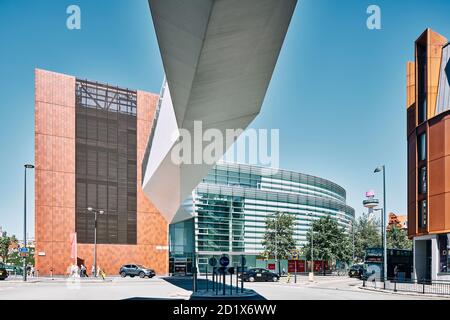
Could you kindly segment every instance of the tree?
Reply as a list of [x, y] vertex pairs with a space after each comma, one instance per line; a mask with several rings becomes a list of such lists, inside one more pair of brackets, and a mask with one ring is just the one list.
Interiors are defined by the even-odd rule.
[[12, 244], [17, 242], [17, 240], [14, 235], [12, 236], [8, 236], [6, 231], [4, 232], [3, 232], [0, 238], [0, 256], [2, 260], [4, 263], [8, 262], [8, 258], [10, 249], [10, 247]]
[[[21, 257], [18, 251], [12, 251], [8, 257], [8, 263], [9, 263], [16, 266], [22, 266], [23, 264], [23, 257]], [[29, 254], [25, 259], [27, 267], [28, 266], [34, 266], [35, 264], [35, 249], [33, 248], [29, 248]]]
[[408, 239], [407, 233], [406, 231], [402, 229], [395, 225], [392, 225], [387, 231], [386, 235], [387, 243], [387, 247], [390, 249], [411, 249], [412, 247], [412, 241]]
[[[314, 260], [320, 259], [323, 261], [331, 262], [338, 261], [348, 263], [351, 261], [352, 252], [351, 245], [351, 240], [349, 235], [344, 228], [339, 226], [337, 220], [329, 216], [327, 216], [314, 221], [310, 229], [307, 234], [307, 244], [304, 245], [303, 251], [307, 259], [311, 260], [311, 240], [313, 243], [313, 250]], [[314, 233], [312, 236], [312, 230]]]
[[381, 247], [381, 241], [380, 226], [378, 222], [370, 218], [368, 214], [364, 214], [355, 221], [353, 228], [355, 248], [355, 256], [356, 260], [360, 261], [364, 261], [365, 255], [365, 250], [368, 248]]
[[280, 259], [288, 259], [295, 247], [294, 234], [294, 227], [295, 219], [293, 215], [278, 212], [272, 217], [266, 217], [266, 231], [263, 238], [262, 244], [265, 249], [264, 256], [277, 256], [278, 262], [278, 270], [280, 270]]

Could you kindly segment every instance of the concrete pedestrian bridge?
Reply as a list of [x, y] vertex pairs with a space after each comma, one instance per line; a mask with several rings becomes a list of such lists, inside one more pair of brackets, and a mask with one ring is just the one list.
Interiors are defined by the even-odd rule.
[[[289, 26], [297, 1], [292, 0], [149, 0], [150, 8], [167, 81], [164, 85], [156, 113], [143, 165], [144, 174], [143, 190], [169, 223], [180, 221], [191, 217], [187, 211], [178, 210], [181, 204], [215, 164], [202, 161], [193, 163], [173, 163], [171, 154], [180, 136], [180, 130], [187, 130], [194, 137], [194, 124], [200, 121], [204, 130], [213, 128], [221, 132], [224, 138], [226, 129], [245, 129], [259, 113]], [[195, 159], [195, 150], [202, 150], [212, 142], [194, 141], [188, 158]], [[215, 156], [218, 161], [235, 141], [223, 141], [223, 151]]]

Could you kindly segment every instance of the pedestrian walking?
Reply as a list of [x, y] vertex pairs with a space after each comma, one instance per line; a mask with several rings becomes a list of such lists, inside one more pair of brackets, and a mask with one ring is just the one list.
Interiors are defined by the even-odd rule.
[[102, 269], [101, 269], [99, 265], [97, 272], [99, 276], [100, 275], [102, 278], [102, 280], [105, 280], [106, 275]]
[[87, 275], [86, 268], [82, 263], [81, 265], [81, 271], [80, 273], [81, 277], [86, 277]]
[[95, 267], [96, 266], [92, 265], [91, 272], [92, 276], [95, 277]]

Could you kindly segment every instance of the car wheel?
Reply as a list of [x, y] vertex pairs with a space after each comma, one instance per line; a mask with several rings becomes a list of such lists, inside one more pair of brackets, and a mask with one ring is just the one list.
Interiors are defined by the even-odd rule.
[[141, 278], [145, 278], [145, 273], [141, 271], [139, 274], [140, 279]]
[[274, 276], [272, 279], [273, 282], [277, 282], [278, 281], [278, 277]]
[[251, 277], [248, 278], [249, 283], [250, 282], [254, 282], [255, 280], [255, 278], [251, 276]]
[[122, 271], [120, 274], [122, 278], [125, 278], [127, 274], [125, 273], [127, 272]]

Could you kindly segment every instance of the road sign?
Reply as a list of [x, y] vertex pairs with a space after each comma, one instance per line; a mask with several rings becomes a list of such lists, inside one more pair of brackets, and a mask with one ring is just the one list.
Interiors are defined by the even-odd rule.
[[25, 247], [21, 247], [17, 250], [21, 253], [28, 253], [29, 252], [29, 248]]
[[22, 257], [28, 257], [29, 255], [29, 253], [27, 252], [19, 252], [19, 256]]
[[293, 260], [298, 260], [299, 256], [299, 250], [293, 250], [291, 254], [292, 254]]
[[228, 266], [230, 261], [228, 257], [226, 256], [222, 256], [219, 261], [220, 265], [224, 267], [227, 267]]
[[209, 265], [213, 267], [215, 267], [217, 264], [217, 259], [215, 257], [211, 257], [209, 260]]

